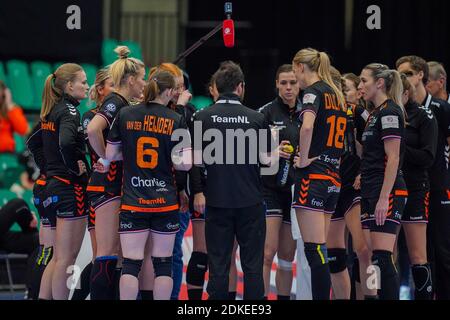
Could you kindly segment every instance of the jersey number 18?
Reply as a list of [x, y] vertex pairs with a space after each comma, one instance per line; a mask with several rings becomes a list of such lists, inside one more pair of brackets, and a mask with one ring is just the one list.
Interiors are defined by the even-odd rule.
[[344, 117], [338, 117], [334, 115], [327, 118], [327, 124], [330, 124], [330, 128], [327, 143], [327, 147], [333, 147], [333, 146], [339, 149], [343, 148], [343, 144], [345, 131], [346, 127], [346, 118]]

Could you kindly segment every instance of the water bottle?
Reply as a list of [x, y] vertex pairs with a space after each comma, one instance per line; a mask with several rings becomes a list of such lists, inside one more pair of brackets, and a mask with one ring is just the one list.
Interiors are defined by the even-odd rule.
[[[277, 176], [277, 187], [284, 187], [286, 184], [288, 179], [290, 166], [291, 166], [291, 162], [290, 159], [280, 158], [279, 163], [279, 168]], [[292, 145], [289, 144], [282, 147], [283, 152], [290, 153], [291, 155], [294, 151], [294, 149]]]

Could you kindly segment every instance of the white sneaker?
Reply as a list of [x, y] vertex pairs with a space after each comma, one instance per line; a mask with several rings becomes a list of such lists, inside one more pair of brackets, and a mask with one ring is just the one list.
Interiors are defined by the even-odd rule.
[[411, 300], [410, 289], [410, 287], [406, 286], [401, 286], [400, 288], [399, 299], [402, 300]]

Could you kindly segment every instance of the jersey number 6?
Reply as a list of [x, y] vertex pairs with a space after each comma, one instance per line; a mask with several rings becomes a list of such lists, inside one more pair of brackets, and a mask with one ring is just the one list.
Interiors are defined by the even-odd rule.
[[[159, 143], [158, 139], [150, 137], [140, 137], [137, 142], [137, 153], [136, 157], [137, 161], [137, 164], [140, 168], [153, 169], [157, 166], [158, 162], [158, 152], [152, 148], [144, 149], [145, 145], [149, 145], [154, 148], [159, 148]], [[145, 156], [149, 156], [151, 160], [147, 161], [144, 158]]]
[[334, 115], [327, 118], [327, 123], [330, 124], [330, 128], [327, 143], [327, 147], [333, 147], [333, 146], [339, 149], [343, 148], [343, 144], [345, 131], [346, 127], [346, 118], [344, 117], [337, 117]]

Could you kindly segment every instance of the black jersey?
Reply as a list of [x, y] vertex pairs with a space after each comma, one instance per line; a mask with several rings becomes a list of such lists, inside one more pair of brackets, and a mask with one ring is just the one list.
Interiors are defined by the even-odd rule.
[[388, 99], [379, 107], [373, 110], [369, 118], [362, 138], [363, 144], [363, 150], [361, 166], [361, 189], [362, 197], [369, 198], [378, 197], [380, 193], [383, 184], [386, 164], [386, 157], [383, 140], [388, 139], [401, 139], [400, 157], [400, 161], [397, 173], [397, 180], [401, 175], [401, 170], [404, 152], [404, 118], [402, 110], [394, 101]]
[[[279, 95], [277, 98], [263, 106], [258, 111], [264, 115], [266, 122], [268, 122], [271, 130], [277, 130], [279, 134], [279, 140], [280, 142], [284, 140], [289, 141], [296, 151], [299, 141], [299, 130], [301, 122], [299, 116], [301, 109], [301, 105], [300, 100], [294, 108], [290, 108], [289, 105], [285, 104]], [[263, 183], [266, 187], [273, 188], [277, 188], [277, 184], [276, 180], [277, 174], [273, 175], [263, 175]], [[295, 172], [291, 166], [285, 188], [290, 188], [294, 182], [295, 176]]]
[[120, 144], [122, 148], [124, 169], [122, 191], [122, 210], [145, 212], [166, 212], [178, 209], [177, 189], [175, 181], [174, 172], [171, 155], [173, 149], [179, 142], [170, 140], [175, 129], [183, 128], [187, 130], [186, 125], [181, 116], [166, 106], [155, 103], [141, 104], [130, 107], [126, 107], [121, 110], [114, 121], [108, 137], [108, 144]]
[[447, 141], [447, 137], [450, 137], [450, 105], [445, 101], [433, 98], [429, 93], [422, 104], [425, 109], [431, 109], [433, 112], [436, 118], [438, 126], [437, 145], [435, 159], [429, 171], [430, 186], [432, 190], [442, 190], [448, 187], [449, 183], [448, 162], [448, 157], [449, 147]]
[[40, 174], [46, 176], [46, 158], [44, 153], [43, 146], [42, 133], [41, 122], [39, 121], [34, 127], [26, 142], [27, 147], [33, 156], [35, 162], [40, 171]]
[[46, 158], [47, 168], [47, 177], [57, 176], [72, 181], [83, 181], [87, 176], [78, 177], [79, 169], [78, 161], [81, 160], [88, 166], [85, 153], [85, 143], [83, 131], [80, 121], [80, 114], [76, 107], [80, 103], [75, 99], [65, 94], [62, 99], [56, 104], [47, 116], [45, 120], [41, 121], [43, 149]]
[[362, 144], [362, 136], [365, 129], [366, 123], [370, 115], [370, 112], [360, 105], [356, 105], [354, 112], [354, 117], [353, 119], [354, 125], [356, 132], [356, 138], [358, 142]]
[[[314, 113], [316, 117], [313, 132], [311, 144], [309, 152], [309, 158], [320, 157], [314, 163], [329, 169], [333, 172], [337, 172], [339, 167], [340, 158], [344, 151], [344, 138], [347, 121], [347, 117], [343, 106], [339, 105], [337, 97], [331, 87], [323, 81], [318, 81], [304, 90], [302, 100], [302, 109], [300, 117], [306, 112], [310, 112]], [[300, 154], [303, 152], [300, 149]]]
[[91, 163], [92, 165], [98, 161], [99, 157], [95, 151], [90, 144], [89, 141], [87, 133], [87, 128], [90, 122], [93, 118], [97, 112], [97, 109], [93, 109], [86, 111], [82, 116], [82, 124], [84, 132], [86, 144]]
[[[269, 125], [265, 120], [264, 115], [242, 105], [239, 101], [239, 97], [233, 94], [227, 94], [220, 97], [218, 101], [212, 106], [194, 113], [191, 131], [194, 143], [194, 150], [202, 149], [203, 153], [203, 160], [207, 172], [205, 190], [205, 195], [208, 206], [220, 208], [240, 208], [249, 207], [263, 202], [262, 184], [259, 159], [259, 152], [270, 151], [270, 146], [275, 146], [271, 141], [271, 137]], [[239, 131], [243, 133], [255, 133], [256, 141], [250, 138], [238, 141], [238, 137], [228, 144], [225, 136], [237, 135]], [[207, 139], [208, 134], [213, 132], [222, 140], [211, 143]], [[266, 141], [262, 141], [264, 137], [259, 135], [260, 130], [266, 134]], [[206, 160], [207, 155], [214, 156], [214, 161]], [[201, 131], [196, 129], [201, 122]], [[266, 150], [259, 149], [264, 144]]]
[[428, 189], [429, 185], [429, 179], [427, 170], [433, 163], [436, 151], [438, 131], [438, 125], [433, 113], [430, 109], [426, 109], [415, 102], [410, 102], [405, 105], [405, 109], [407, 114], [407, 120], [405, 132], [405, 157], [402, 169], [407, 187], [409, 191]]
[[339, 171], [342, 185], [342, 189], [352, 188], [356, 177], [359, 173], [361, 160], [357, 154], [356, 145], [356, 140], [358, 136], [362, 137], [361, 128], [367, 119], [363, 118], [364, 108], [360, 106], [348, 103], [347, 104], [347, 124], [344, 137], [344, 152], [341, 158], [340, 170]]
[[[116, 161], [111, 164], [109, 172], [105, 173], [94, 171], [93, 172], [90, 178], [88, 191], [93, 191], [110, 192], [116, 194], [122, 179], [122, 174], [123, 170], [122, 165], [122, 161]], [[105, 119], [108, 125], [103, 131], [104, 142], [107, 138], [110, 130], [110, 127], [116, 116], [122, 108], [129, 105], [129, 103], [124, 97], [114, 91], [106, 97], [96, 115], [100, 116]]]

